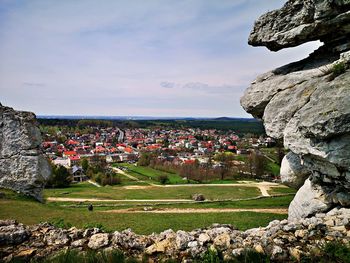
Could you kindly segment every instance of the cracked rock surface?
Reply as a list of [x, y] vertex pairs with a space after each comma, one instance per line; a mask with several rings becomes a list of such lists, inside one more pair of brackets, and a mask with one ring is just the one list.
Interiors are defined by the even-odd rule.
[[43, 188], [51, 173], [50, 165], [40, 149], [41, 141], [41, 135], [37, 125], [36, 119], [34, 114], [29, 112], [17, 111], [9, 107], [5, 107], [0, 104], [0, 187], [11, 189], [36, 198], [41, 201], [42, 197], [41, 193]]
[[274, 51], [284, 48], [296, 46], [314, 40], [320, 40], [325, 44], [304, 59], [281, 67], [259, 76], [246, 91], [241, 100], [241, 104], [246, 111], [254, 116], [263, 120], [268, 136], [284, 140], [284, 146], [291, 151], [282, 162], [281, 173], [281, 179], [290, 185], [300, 186], [300, 182], [308, 178], [290, 205], [289, 214], [290, 219], [311, 216], [317, 212], [326, 211], [338, 205], [349, 207], [350, 203], [350, 43], [350, 2], [345, 0], [334, 1], [326, 0], [289, 0], [281, 9], [270, 12], [262, 16], [257, 20], [249, 38], [249, 44], [256, 46], [264, 46]]

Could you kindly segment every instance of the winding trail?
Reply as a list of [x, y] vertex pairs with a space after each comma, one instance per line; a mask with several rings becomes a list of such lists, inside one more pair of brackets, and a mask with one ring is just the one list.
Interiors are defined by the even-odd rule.
[[193, 200], [189, 199], [108, 199], [88, 198], [76, 198], [56, 197], [49, 197], [45, 199], [50, 202], [194, 202]]
[[140, 186], [136, 185], [130, 186], [124, 186], [125, 189], [145, 189], [155, 187], [164, 187], [168, 188], [175, 187], [199, 187], [203, 186], [210, 187], [222, 186], [231, 187], [239, 186], [248, 187], [257, 187], [260, 191], [262, 196], [268, 197], [270, 195], [268, 191], [273, 187], [286, 187], [286, 186], [276, 183], [268, 182], [264, 182], [266, 181], [255, 183], [257, 182], [249, 181], [239, 181], [239, 183], [225, 184], [184, 184], [164, 185], [160, 185], [140, 180], [137, 178], [116, 167], [112, 167], [112, 169], [120, 174], [125, 176], [134, 181], [148, 184], [150, 186]]
[[167, 214], [198, 213], [222, 213], [245, 212], [252, 212], [265, 213], [284, 214], [288, 214], [288, 209], [280, 208], [265, 208], [267, 209], [261, 208], [254, 209], [226, 208], [228, 209], [215, 208], [197, 209], [193, 208], [183, 209], [175, 208], [153, 209], [148, 210], [146, 209], [143, 210], [130, 208], [132, 209], [126, 209], [110, 210], [100, 211], [98, 212], [105, 213], [117, 213], [121, 214], [142, 213]]

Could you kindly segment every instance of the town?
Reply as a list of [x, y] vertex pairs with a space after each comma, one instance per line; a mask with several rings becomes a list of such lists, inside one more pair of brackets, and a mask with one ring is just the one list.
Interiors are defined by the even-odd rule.
[[184, 181], [200, 182], [221, 179], [255, 178], [267, 180], [274, 180], [278, 179], [280, 161], [283, 156], [283, 151], [276, 146], [276, 141], [268, 137], [249, 134], [240, 137], [232, 130], [189, 128], [131, 128], [121, 129], [117, 127], [104, 127], [107, 125], [88, 125], [83, 129], [65, 131], [58, 128], [48, 127], [42, 128], [44, 140], [42, 145], [45, 152], [54, 165], [65, 167], [70, 170], [74, 182], [83, 181], [94, 175], [87, 176], [87, 163], [91, 165], [96, 164], [97, 161], [109, 167], [116, 164], [120, 169], [115, 171], [125, 170], [132, 165], [149, 166], [161, 171], [178, 173]]

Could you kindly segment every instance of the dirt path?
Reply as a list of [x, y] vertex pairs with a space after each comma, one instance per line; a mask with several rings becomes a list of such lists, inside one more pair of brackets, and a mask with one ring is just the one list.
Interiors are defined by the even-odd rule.
[[280, 184], [268, 182], [257, 182], [259, 183], [248, 181], [241, 181], [240, 183], [224, 184], [188, 184], [168, 185], [161, 185], [151, 184], [148, 186], [124, 186], [125, 189], [146, 189], [156, 187], [163, 187], [167, 188], [180, 187], [204, 187], [202, 186], [209, 187], [219, 187], [217, 186], [224, 187], [257, 187], [260, 191], [262, 196], [269, 196], [271, 195], [267, 192], [273, 187], [287, 187], [285, 186]]
[[91, 180], [88, 180], [87, 182], [97, 187], [101, 187], [102, 186], [97, 183]]
[[279, 208], [273, 209], [268, 208], [264, 209], [241, 209], [237, 208], [231, 209], [230, 208], [226, 209], [214, 208], [200, 209], [188, 208], [190, 209], [166, 208], [164, 209], [154, 209], [146, 210], [126, 209], [112, 210], [100, 211], [98, 212], [105, 213], [118, 213], [122, 214], [135, 213], [154, 213], [159, 214], [168, 213], [172, 213], [176, 214], [181, 213], [222, 213], [243, 212], [252, 212], [265, 213], [284, 214], [288, 214], [288, 209], [283, 209]]
[[50, 202], [193, 202], [193, 200], [189, 199], [108, 199], [88, 198], [76, 198], [56, 197], [48, 197], [46, 200]]
[[122, 170], [118, 168], [114, 167], [111, 168], [118, 173], [123, 175], [134, 181], [142, 182], [144, 181], [141, 181], [137, 178], [131, 175], [126, 173]]
[[120, 174], [121, 174], [135, 181], [149, 184], [149, 186], [141, 186], [137, 185], [131, 186], [124, 186], [125, 189], [130, 189], [128, 190], [137, 189], [145, 189], [155, 187], [197, 187], [206, 186], [211, 187], [222, 186], [233, 187], [237, 186], [250, 187], [257, 187], [260, 191], [262, 195], [267, 197], [271, 195], [267, 192], [272, 188], [270, 187], [287, 187], [285, 186], [277, 183], [267, 182], [258, 182], [258, 183], [251, 181], [239, 181], [239, 183], [227, 184], [190, 184], [168, 185], [159, 185], [140, 180], [137, 178], [129, 174], [118, 168], [114, 167], [111, 168]]

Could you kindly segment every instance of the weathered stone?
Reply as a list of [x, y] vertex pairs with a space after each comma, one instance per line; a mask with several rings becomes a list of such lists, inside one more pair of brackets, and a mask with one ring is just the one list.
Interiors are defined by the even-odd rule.
[[69, 237], [68, 236], [64, 230], [60, 229], [54, 229], [52, 230], [51, 230], [45, 234], [45, 238], [44, 239], [48, 246], [62, 246], [67, 245], [70, 241]]
[[180, 230], [176, 232], [176, 245], [178, 249], [182, 250], [186, 249], [189, 242], [194, 240], [194, 237], [186, 232]]
[[86, 244], [87, 240], [85, 239], [78, 239], [71, 243], [71, 245], [73, 248], [82, 247]]
[[298, 189], [303, 185], [305, 180], [309, 177], [311, 173], [306, 167], [301, 164], [301, 160], [300, 157], [292, 152], [290, 152], [286, 155], [285, 155], [282, 161], [281, 165], [280, 174], [282, 182], [282, 183], [286, 184], [291, 187], [298, 188]]
[[205, 201], [205, 198], [203, 194], [194, 194], [193, 196], [192, 194], [192, 199], [195, 201]]
[[328, 210], [329, 206], [325, 204], [324, 199], [323, 201], [324, 195], [322, 189], [317, 189], [312, 186], [310, 180], [306, 180], [303, 186], [299, 190], [291, 203], [289, 207], [289, 212], [288, 219], [291, 220], [309, 216], [315, 214], [316, 212]]
[[41, 141], [41, 137], [34, 114], [29, 112], [24, 112], [16, 111], [9, 107], [5, 107], [0, 104], [0, 187], [11, 189], [36, 198], [42, 202], [42, 190], [51, 173], [50, 165], [40, 149]]
[[109, 235], [106, 233], [98, 233], [100, 234], [96, 234], [92, 236], [91, 235], [88, 245], [88, 247], [92, 249], [98, 249], [107, 246], [109, 243]]
[[339, 38], [345, 38], [347, 34], [350, 34], [349, 24], [350, 22], [350, 3], [346, 1], [306, 0], [289, 0], [281, 9], [269, 12], [261, 16], [255, 23], [254, 28], [249, 37], [249, 44], [256, 46], [264, 45], [271, 50], [276, 51], [288, 47], [294, 47], [309, 41], [318, 40], [328, 43]]
[[283, 160], [281, 168], [281, 178], [285, 183], [297, 187], [301, 186], [303, 181], [308, 177], [311, 184], [307, 181], [299, 191], [308, 195], [297, 194], [290, 207], [289, 214], [290, 219], [308, 216], [320, 211], [325, 211], [335, 205], [350, 206], [350, 88], [350, 36], [350, 1], [341, 1], [311, 0], [306, 1], [296, 0], [289, 0], [282, 9], [266, 13], [257, 21], [248, 41], [253, 45], [263, 45], [273, 50], [294, 46], [313, 40], [322, 40], [325, 44], [305, 59], [279, 68], [258, 77], [246, 91], [240, 102], [245, 110], [254, 116], [263, 119], [265, 128], [268, 135], [275, 138], [284, 140], [284, 146], [292, 151]]
[[149, 255], [151, 255], [158, 252], [162, 252], [163, 253], [170, 248], [174, 247], [174, 240], [172, 239], [164, 239], [163, 241], [157, 242], [150, 246], [146, 248], [145, 253]]
[[205, 233], [201, 233], [198, 238], [198, 241], [202, 244], [204, 244], [210, 241], [210, 237], [209, 235]]
[[[220, 225], [216, 224], [206, 229], [198, 229], [188, 232], [167, 230], [159, 234], [154, 233], [148, 236], [138, 235], [129, 229], [111, 234], [101, 232], [101, 233], [92, 234], [90, 238], [80, 238], [82, 230], [74, 228], [67, 230], [57, 228], [49, 224], [45, 223], [27, 227], [10, 220], [6, 221], [0, 221], [2, 229], [6, 228], [9, 236], [14, 233], [21, 227], [28, 230], [29, 238], [22, 240], [15, 244], [0, 244], [0, 260], [7, 262], [19, 258], [25, 260], [49, 257], [62, 250], [73, 249], [85, 253], [91, 249], [97, 250], [97, 252], [111, 253], [116, 249], [141, 260], [147, 253], [150, 262], [157, 262], [169, 259], [177, 259], [182, 262], [192, 262], [199, 259], [210, 249], [213, 253], [222, 254], [223, 258], [229, 261], [246, 249], [253, 249], [258, 252], [271, 256], [271, 262], [289, 262], [292, 256], [296, 258], [315, 250], [328, 241], [340, 241], [346, 243], [350, 241], [350, 231], [348, 225], [337, 225], [350, 218], [350, 209], [342, 208], [334, 208], [321, 216], [318, 214], [309, 218], [298, 219], [292, 222], [285, 220], [274, 220], [266, 227], [255, 228], [242, 232], [228, 225]], [[337, 222], [336, 225], [327, 223], [328, 221]], [[100, 230], [92, 230], [87, 235]], [[208, 233], [216, 237], [212, 239]], [[17, 257], [20, 252], [24, 255]]]
[[264, 248], [259, 244], [257, 245], [256, 246], [255, 244], [254, 249], [256, 252], [264, 254], [265, 252]]
[[221, 234], [214, 239], [213, 243], [215, 247], [221, 250], [226, 249], [230, 246], [230, 243], [231, 239], [229, 235], [230, 234], [224, 233], [222, 234]]
[[8, 223], [15, 222], [14, 220], [5, 220], [7, 221], [2, 221], [2, 227], [0, 223], [0, 245], [6, 245], [17, 244], [21, 243], [29, 238], [30, 234], [30, 233], [23, 225], [11, 224]]

